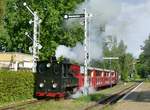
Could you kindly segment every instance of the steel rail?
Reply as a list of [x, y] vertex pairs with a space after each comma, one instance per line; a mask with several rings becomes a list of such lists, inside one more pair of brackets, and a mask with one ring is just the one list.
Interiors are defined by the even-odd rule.
[[5, 107], [0, 107], [0, 110], [21, 110], [25, 109], [27, 105], [37, 104], [45, 102], [49, 100], [50, 99], [43, 99], [41, 100], [31, 100], [23, 102], [22, 102], [19, 104], [15, 104], [9, 105]]
[[122, 90], [107, 97], [99, 100], [97, 103], [86, 108], [83, 110], [89, 110], [95, 107], [99, 106], [99, 109], [103, 109], [108, 105], [114, 104], [115, 103], [124, 96], [137, 87], [142, 83], [140, 83], [136, 84], [138, 83], [131, 85], [131, 86], [126, 88]]

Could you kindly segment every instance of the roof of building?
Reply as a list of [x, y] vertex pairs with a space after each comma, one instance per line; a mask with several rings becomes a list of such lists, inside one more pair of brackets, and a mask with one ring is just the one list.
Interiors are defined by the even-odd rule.
[[19, 62], [26, 61], [32, 61], [32, 57], [33, 59], [32, 55], [23, 53], [13, 52], [0, 52], [0, 61], [13, 61], [11, 62], [15, 61], [13, 62], [17, 61]]

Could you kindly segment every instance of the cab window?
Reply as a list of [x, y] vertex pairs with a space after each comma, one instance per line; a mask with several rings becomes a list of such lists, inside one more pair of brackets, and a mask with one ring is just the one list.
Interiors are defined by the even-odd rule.
[[60, 65], [58, 64], [54, 64], [53, 67], [53, 71], [55, 75], [58, 75], [60, 72]]
[[37, 72], [43, 74], [45, 73], [49, 70], [50, 66], [49, 68], [50, 64], [47, 68], [47, 63], [38, 63], [37, 68]]

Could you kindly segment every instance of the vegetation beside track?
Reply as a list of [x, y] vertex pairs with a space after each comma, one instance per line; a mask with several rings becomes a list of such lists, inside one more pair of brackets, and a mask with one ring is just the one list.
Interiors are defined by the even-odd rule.
[[[51, 110], [49, 109], [54, 110], [61, 110], [59, 109], [64, 110], [83, 110], [88, 106], [90, 106], [94, 104], [101, 98], [105, 97], [109, 95], [117, 92], [123, 89], [124, 88], [128, 87], [134, 83], [131, 82], [129, 83], [125, 83], [127, 84], [122, 83], [115, 86], [114, 87], [102, 90], [100, 90], [100, 91], [93, 94], [87, 96], [83, 96], [79, 98], [73, 100], [73, 99], [68, 100], [64, 100], [56, 101], [52, 100], [45, 103], [39, 105], [29, 106], [25, 109], [28, 110]], [[99, 109], [94, 109], [97, 110]], [[108, 110], [110, 109], [105, 109]]]
[[0, 105], [3, 105], [1, 104], [17, 101], [24, 100], [33, 98], [34, 82], [34, 76], [31, 72], [27, 71], [20, 71], [18, 72], [2, 70], [0, 72]]
[[[22, 100], [33, 99], [34, 83], [34, 76], [31, 72], [27, 71], [20, 71], [18, 72], [2, 70], [0, 72], [0, 105], [6, 105], [13, 102], [14, 103], [18, 102]], [[132, 84], [132, 82], [124, 84], [123, 83], [108, 89], [102, 90], [99, 92], [94, 93], [96, 94], [92, 94], [87, 96], [83, 96], [77, 99], [73, 100], [67, 100], [69, 104], [73, 107], [73, 106], [77, 106], [81, 107], [97, 102], [99, 99], [107, 96], [111, 94], [110, 93], [116, 92], [116, 91], [120, 90], [125, 87]], [[54, 105], [54, 107], [58, 104], [56, 103], [62, 104], [62, 105], [59, 105], [63, 107], [63, 104], [66, 101], [49, 101], [51, 102], [46, 102], [53, 107]], [[39, 109], [39, 110], [46, 106], [47, 108], [47, 105], [43, 104], [40, 108], [38, 106], [34, 108]], [[70, 107], [66, 108], [69, 109]], [[51, 104], [48, 103], [52, 102], [51, 103]], [[73, 110], [73, 108], [70, 109]], [[57, 110], [57, 106], [56, 109]]]

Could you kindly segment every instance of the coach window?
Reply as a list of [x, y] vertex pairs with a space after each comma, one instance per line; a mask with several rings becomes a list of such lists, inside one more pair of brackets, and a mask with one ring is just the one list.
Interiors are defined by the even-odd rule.
[[100, 70], [99, 75], [100, 76], [102, 76], [102, 72]]
[[110, 73], [108, 72], [107, 71], [106, 76], [109, 77]]
[[100, 76], [103, 76], [103, 74], [100, 70]]
[[105, 72], [104, 74], [105, 78], [107, 74]]
[[112, 73], [113, 78], [115, 75], [115, 73]]
[[115, 74], [111, 73], [111, 77], [112, 76]]
[[107, 77], [111, 76], [110, 75], [110, 73], [107, 73]]
[[99, 76], [99, 71], [96, 71], [96, 76]]

